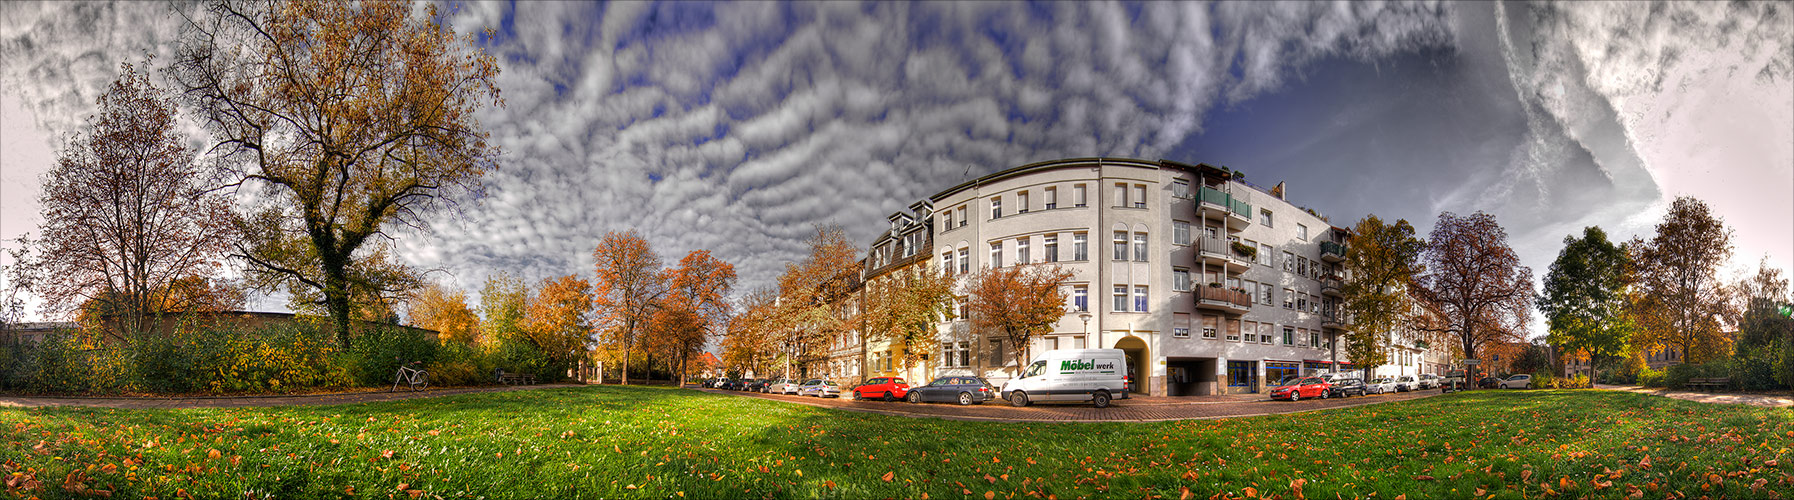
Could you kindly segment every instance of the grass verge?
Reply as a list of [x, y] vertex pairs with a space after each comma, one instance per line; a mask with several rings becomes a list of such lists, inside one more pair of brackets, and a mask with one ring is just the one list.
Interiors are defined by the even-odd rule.
[[856, 498], [1063, 498], [1096, 497], [1434, 498], [1647, 497], [1764, 497], [1787, 494], [1794, 485], [1789, 447], [1794, 445], [1794, 418], [1788, 410], [1702, 404], [1613, 391], [1482, 391], [1308, 414], [1183, 422], [1072, 424], [967, 422], [885, 416], [667, 388], [602, 386], [483, 394], [356, 405], [229, 409], [133, 410], [68, 408], [0, 409], [0, 472], [11, 497], [79, 497], [103, 492], [119, 497], [211, 497], [582, 498], [613, 497], [694, 498], [827, 497]]

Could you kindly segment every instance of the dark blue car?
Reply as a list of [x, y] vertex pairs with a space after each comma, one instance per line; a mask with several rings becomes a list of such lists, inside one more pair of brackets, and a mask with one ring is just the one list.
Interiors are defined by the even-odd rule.
[[910, 387], [906, 399], [912, 403], [935, 402], [955, 402], [962, 405], [978, 404], [995, 399], [997, 391], [984, 380], [978, 377], [960, 376], [939, 377], [926, 386]]

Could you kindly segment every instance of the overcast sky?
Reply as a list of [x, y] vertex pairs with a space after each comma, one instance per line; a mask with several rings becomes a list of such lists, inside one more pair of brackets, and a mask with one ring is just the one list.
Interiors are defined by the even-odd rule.
[[[1647, 235], [1676, 195], [1701, 197], [1736, 231], [1735, 273], [1765, 257], [1786, 270], [1794, 256], [1794, 18], [1787, 3], [1570, 3], [1552, 6], [1463, 2], [1427, 4], [1204, 3], [666, 3], [451, 3], [456, 30], [494, 29], [504, 107], [478, 115], [506, 154], [500, 169], [486, 179], [489, 196], [427, 233], [400, 236], [403, 258], [472, 293], [496, 270], [530, 279], [592, 272], [591, 250], [605, 231], [638, 229], [669, 262], [694, 249], [709, 249], [738, 267], [742, 289], [770, 285], [785, 262], [803, 257], [803, 240], [819, 223], [839, 223], [862, 244], [886, 227], [884, 216], [968, 178], [1023, 164], [1064, 157], [1119, 156], [1227, 165], [1263, 186], [1286, 180], [1291, 198], [1345, 227], [1368, 213], [1410, 220], [1427, 232], [1441, 211], [1495, 213], [1524, 261], [1541, 277], [1566, 236], [1597, 224], [1618, 239]], [[36, 231], [39, 176], [51, 166], [59, 137], [79, 128], [120, 63], [153, 54], [158, 67], [170, 60], [181, 19], [169, 5], [147, 1], [110, 4], [7, 2], [0, 12], [0, 238]]]

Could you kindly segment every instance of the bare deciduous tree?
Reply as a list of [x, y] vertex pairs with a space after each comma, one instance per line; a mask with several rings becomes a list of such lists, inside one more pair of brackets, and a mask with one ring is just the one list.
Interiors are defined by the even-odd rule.
[[1450, 212], [1442, 213], [1431, 234], [1423, 258], [1425, 268], [1415, 279], [1413, 292], [1441, 315], [1440, 321], [1417, 326], [1418, 330], [1446, 334], [1460, 343], [1463, 355], [1474, 359], [1485, 345], [1502, 342], [1520, 342], [1525, 340], [1534, 294], [1530, 269], [1520, 263], [1518, 256], [1508, 244], [1505, 231], [1490, 214], [1479, 212], [1466, 216], [1459, 216]]

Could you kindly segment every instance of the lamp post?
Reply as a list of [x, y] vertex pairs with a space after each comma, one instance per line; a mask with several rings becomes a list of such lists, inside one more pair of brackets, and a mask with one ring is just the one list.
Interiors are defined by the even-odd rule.
[[[1093, 317], [1094, 316], [1087, 312], [1081, 312], [1078, 317], [1082, 320], [1084, 326], [1083, 328], [1083, 332], [1087, 338], [1089, 333], [1088, 324]], [[1099, 338], [1095, 348], [1101, 348], [1101, 343]]]

